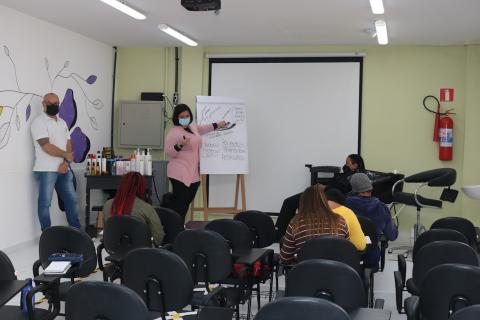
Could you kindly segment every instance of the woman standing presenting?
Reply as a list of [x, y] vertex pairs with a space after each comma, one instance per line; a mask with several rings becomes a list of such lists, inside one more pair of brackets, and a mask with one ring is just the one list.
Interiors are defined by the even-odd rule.
[[193, 115], [189, 107], [185, 104], [180, 104], [175, 107], [172, 119], [174, 126], [167, 134], [165, 145], [165, 152], [169, 158], [169, 162], [167, 168], [167, 175], [172, 184], [173, 190], [173, 202], [170, 208], [177, 212], [184, 220], [190, 204], [194, 198], [200, 183], [199, 162], [199, 154], [202, 143], [202, 135], [206, 134], [218, 128], [223, 128], [227, 125], [225, 121], [206, 125], [200, 125], [192, 124], [193, 119]]

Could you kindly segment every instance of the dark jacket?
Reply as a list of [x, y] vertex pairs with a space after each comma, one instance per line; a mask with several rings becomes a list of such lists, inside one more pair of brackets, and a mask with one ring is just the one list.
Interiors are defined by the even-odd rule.
[[[395, 240], [398, 235], [398, 229], [392, 220], [390, 212], [387, 206], [376, 197], [360, 196], [351, 196], [346, 199], [346, 206], [355, 212], [356, 215], [363, 216], [370, 219], [375, 224], [378, 237], [383, 234], [388, 240]], [[380, 249], [377, 244], [371, 244], [377, 247], [373, 250], [364, 258], [365, 265], [377, 265], [380, 258]]]

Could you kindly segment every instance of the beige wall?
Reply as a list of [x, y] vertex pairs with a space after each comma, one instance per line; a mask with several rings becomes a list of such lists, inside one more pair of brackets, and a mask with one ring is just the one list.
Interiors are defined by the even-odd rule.
[[[383, 171], [397, 170], [408, 175], [423, 170], [440, 167], [454, 167], [458, 173], [456, 189], [463, 185], [464, 171], [467, 184], [480, 183], [480, 174], [471, 174], [475, 169], [476, 160], [480, 155], [480, 146], [477, 145], [475, 137], [480, 130], [474, 121], [480, 117], [480, 112], [476, 106], [476, 101], [480, 101], [477, 87], [480, 82], [480, 46], [346, 46], [342, 47], [272, 47], [238, 48], [181, 48], [180, 93], [181, 101], [194, 107], [196, 95], [208, 93], [208, 63], [207, 54], [232, 53], [301, 53], [324, 52], [365, 52], [363, 79], [362, 140], [362, 153], [369, 169]], [[117, 97], [133, 97], [150, 81], [160, 86], [166, 82], [156, 82], [155, 74], [163, 69], [168, 73], [174, 69], [165, 67], [165, 60], [155, 58], [157, 54], [165, 57], [171, 49], [122, 49], [120, 52]], [[450, 162], [442, 162], [438, 160], [438, 147], [432, 141], [433, 115], [426, 112], [422, 106], [422, 98], [429, 94], [437, 95], [440, 87], [455, 87], [456, 101], [450, 105], [456, 108], [454, 135], [454, 160]], [[440, 216], [464, 214], [473, 219], [479, 205], [460, 196], [455, 204], [446, 203], [443, 210], [422, 210], [422, 221], [427, 227]], [[401, 213], [401, 227], [408, 228], [413, 224], [415, 211], [410, 208]], [[124, 77], [132, 73], [142, 77], [142, 81], [135, 81], [136, 77]], [[440, 190], [434, 190], [426, 194], [436, 197], [440, 194]], [[153, 65], [145, 68], [147, 58]], [[173, 72], [167, 76], [173, 78]], [[469, 121], [465, 122], [466, 113]]]

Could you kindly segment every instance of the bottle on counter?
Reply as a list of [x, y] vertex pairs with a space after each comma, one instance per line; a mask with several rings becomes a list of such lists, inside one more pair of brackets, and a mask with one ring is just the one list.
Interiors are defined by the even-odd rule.
[[152, 175], [152, 156], [150, 152], [150, 148], [147, 148], [147, 152], [146, 153], [144, 163], [145, 161], [145, 175], [150, 176]]

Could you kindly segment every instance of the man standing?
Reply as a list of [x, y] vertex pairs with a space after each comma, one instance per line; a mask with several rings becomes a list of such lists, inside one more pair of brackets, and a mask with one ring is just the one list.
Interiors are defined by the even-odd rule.
[[31, 130], [35, 151], [34, 175], [37, 182], [39, 191], [38, 200], [38, 215], [42, 231], [51, 225], [50, 214], [50, 208], [54, 187], [65, 204], [66, 217], [70, 226], [80, 228], [80, 223], [76, 212], [77, 198], [73, 182], [73, 174], [68, 166], [73, 160], [72, 145], [68, 128], [64, 120], [58, 117], [59, 107], [59, 99], [57, 95], [53, 93], [49, 93], [44, 96], [42, 103], [44, 112], [32, 121]]

